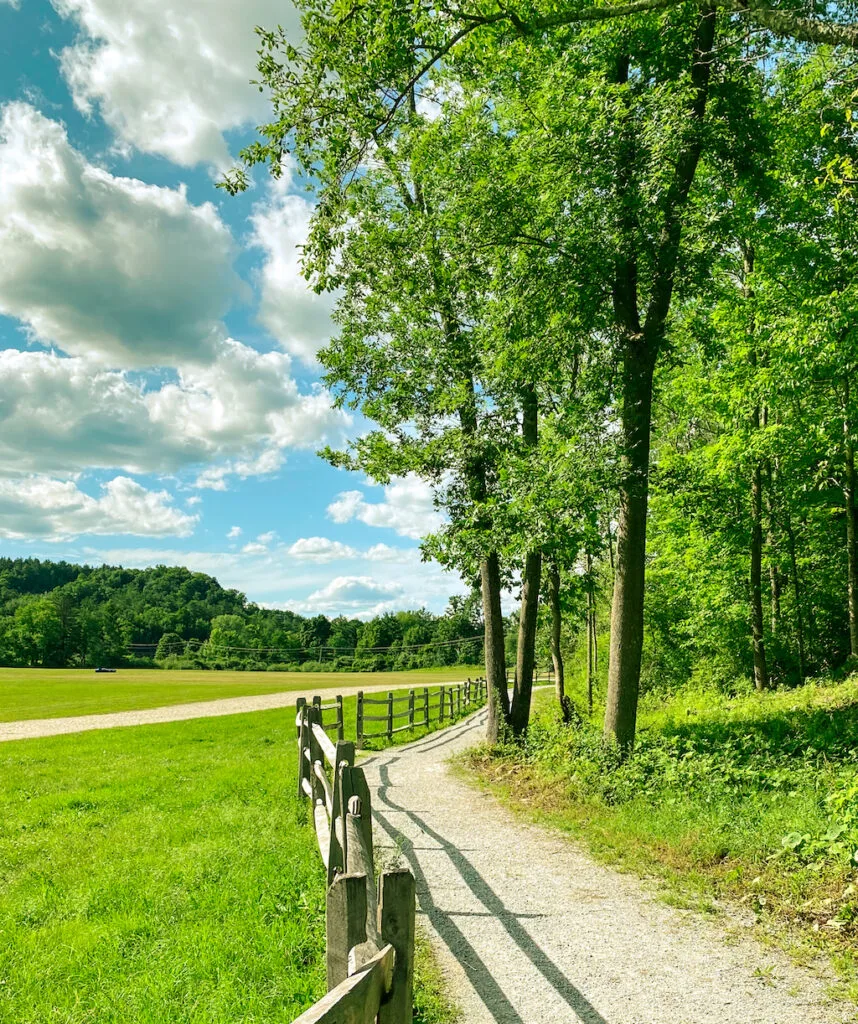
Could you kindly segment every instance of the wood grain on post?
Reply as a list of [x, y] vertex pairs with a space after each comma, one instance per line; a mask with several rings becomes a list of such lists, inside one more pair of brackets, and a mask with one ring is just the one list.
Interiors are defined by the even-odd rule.
[[339, 741], [344, 741], [344, 718], [343, 699], [342, 695], [336, 695], [337, 713], [337, 737]]
[[327, 890], [326, 907], [327, 984], [329, 992], [349, 976], [349, 952], [366, 941], [367, 878], [365, 874], [339, 874]]
[[393, 708], [394, 696], [392, 691], [388, 692], [387, 705], [387, 738], [389, 742], [392, 738], [393, 732]]
[[427, 729], [430, 724], [429, 694], [429, 688], [425, 686], [423, 691], [424, 703], [424, 724]]
[[387, 945], [360, 971], [344, 981], [293, 1022], [293, 1024], [375, 1024], [378, 1008], [384, 996], [390, 989], [396, 954], [392, 946]]
[[415, 924], [415, 880], [410, 870], [399, 870], [383, 873], [379, 881], [379, 929], [382, 942], [390, 944], [394, 948], [396, 955], [391, 990], [379, 1009], [378, 1024], [413, 1024], [413, 979]]
[[439, 703], [439, 722], [443, 722], [445, 715], [445, 688], [442, 686], [439, 693], [440, 698]]
[[414, 689], [409, 689], [409, 696], [408, 710], [409, 716], [409, 726], [413, 729], [415, 721], [415, 693]]
[[362, 749], [363, 745], [363, 702], [364, 696], [363, 691], [359, 691], [357, 695], [356, 722], [356, 745], [358, 750]]

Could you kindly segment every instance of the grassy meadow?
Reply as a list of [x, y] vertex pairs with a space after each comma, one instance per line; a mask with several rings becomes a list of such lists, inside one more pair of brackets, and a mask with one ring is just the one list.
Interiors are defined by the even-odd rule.
[[310, 694], [325, 690], [335, 692], [341, 688], [384, 685], [391, 689], [427, 686], [443, 682], [455, 682], [483, 674], [479, 666], [454, 667], [383, 673], [199, 671], [144, 669], [120, 669], [115, 673], [96, 674], [92, 669], [38, 669], [0, 668], [0, 721], [13, 721], [144, 709], [183, 703], [288, 691]]
[[[21, 1024], [164, 1024], [285, 1024], [324, 993], [324, 873], [306, 807], [296, 802], [294, 715], [278, 710], [167, 724], [116, 729], [0, 744], [0, 1021]], [[444, 1024], [454, 1019], [426, 944], [418, 946], [417, 1022]], [[354, 735], [355, 698], [345, 699], [346, 735]], [[425, 729], [397, 736], [400, 743], [424, 733]]]

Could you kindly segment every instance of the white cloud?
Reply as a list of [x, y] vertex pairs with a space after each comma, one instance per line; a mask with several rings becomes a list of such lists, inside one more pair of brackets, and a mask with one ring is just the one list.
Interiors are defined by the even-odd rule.
[[381, 582], [369, 576], [341, 576], [333, 579], [325, 586], [309, 595], [307, 599], [296, 604], [295, 610], [304, 613], [344, 614], [349, 615], [358, 614], [369, 617], [399, 606], [405, 592], [403, 586], [396, 582]]
[[287, 554], [294, 559], [322, 564], [340, 560], [351, 559], [358, 557], [358, 553], [353, 548], [340, 542], [321, 537], [312, 537], [298, 539], [287, 550]]
[[59, 13], [79, 25], [81, 38], [61, 53], [61, 66], [78, 107], [87, 114], [97, 107], [104, 120], [126, 145], [163, 156], [184, 166], [204, 161], [222, 165], [229, 160], [223, 131], [260, 120], [267, 113], [268, 99], [249, 83], [256, 76], [257, 25], [273, 29], [278, 23], [291, 30], [290, 37], [297, 42], [300, 31], [297, 13], [289, 0], [245, 0], [241, 3], [221, 3], [214, 0], [184, 0], [179, 6], [170, 0], [51, 0]]
[[179, 367], [174, 380], [150, 390], [121, 371], [107, 370], [82, 358], [66, 358], [50, 353], [0, 349], [0, 466], [22, 472], [70, 473], [92, 467], [121, 469], [125, 472], [173, 473], [187, 467], [210, 464], [200, 475], [198, 485], [223, 490], [231, 473], [243, 478], [274, 472], [283, 461], [283, 448], [315, 448], [326, 439], [338, 440], [349, 419], [331, 408], [329, 396], [320, 389], [302, 394], [290, 374], [289, 357], [280, 352], [264, 353], [228, 339], [220, 344], [212, 365]]
[[436, 564], [422, 562], [418, 548], [403, 550], [398, 561], [373, 561], [360, 551], [341, 562], [320, 562], [292, 557], [285, 546], [261, 551], [260, 546], [250, 551], [190, 551], [173, 548], [121, 548], [101, 549], [85, 548], [78, 554], [67, 552], [67, 556], [90, 562], [96, 560], [136, 567], [143, 567], [161, 564], [177, 565], [216, 576], [224, 587], [236, 587], [251, 599], [265, 606], [332, 615], [343, 613], [360, 617], [372, 616], [381, 604], [392, 609], [428, 607], [437, 612], [443, 611], [451, 594], [468, 592], [456, 573], [449, 573]]
[[243, 554], [265, 554], [268, 550], [267, 545], [258, 542], [251, 542], [244, 545], [241, 550]]
[[392, 547], [383, 543], [379, 543], [371, 547], [363, 554], [368, 561], [381, 562], [400, 563], [411, 559], [413, 552], [410, 550]]
[[103, 485], [101, 497], [95, 498], [81, 491], [75, 482], [42, 476], [0, 478], [0, 536], [9, 539], [40, 538], [59, 541], [82, 534], [101, 535], [130, 534], [141, 536], [187, 536], [191, 534], [198, 518], [172, 507], [172, 497], [165, 491], [150, 491], [127, 477], [118, 476]]
[[198, 495], [194, 495], [185, 499], [185, 504], [188, 506], [195, 506], [201, 504], [202, 498]]
[[22, 320], [38, 340], [73, 354], [124, 367], [147, 366], [212, 358], [224, 333], [220, 320], [242, 286], [232, 267], [233, 239], [211, 203], [192, 206], [183, 188], [169, 189], [114, 175], [90, 163], [70, 145], [64, 126], [45, 117], [29, 104], [14, 102], [3, 107], [0, 122], [0, 245], [4, 254], [0, 266], [0, 312]]
[[330, 294], [316, 295], [301, 274], [301, 247], [305, 244], [313, 206], [306, 198], [288, 192], [296, 186], [291, 175], [285, 175], [279, 180], [268, 183], [269, 199], [256, 205], [251, 218], [253, 229], [252, 244], [264, 250], [265, 258], [259, 274], [260, 299], [259, 320], [287, 351], [307, 363], [313, 363], [317, 352], [331, 338], [332, 328], [330, 316], [334, 301]]
[[226, 535], [228, 539], [232, 539], [237, 538], [242, 535], [242, 528], [239, 526], [232, 526]]
[[275, 538], [277, 536], [276, 531], [268, 531], [257, 536], [257, 541], [262, 544], [269, 545]]
[[355, 519], [374, 527], [383, 527], [393, 529], [402, 536], [419, 539], [439, 528], [443, 521], [443, 515], [434, 507], [433, 492], [431, 485], [410, 474], [405, 477], [399, 478], [384, 487], [384, 499], [380, 502], [368, 502], [362, 492], [357, 490], [341, 492], [328, 507], [327, 514], [335, 523], [345, 523]]

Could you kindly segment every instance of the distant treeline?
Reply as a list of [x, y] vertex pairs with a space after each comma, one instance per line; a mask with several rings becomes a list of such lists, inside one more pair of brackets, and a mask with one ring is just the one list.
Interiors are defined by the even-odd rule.
[[452, 598], [444, 615], [422, 611], [387, 612], [369, 620], [319, 615], [307, 618], [289, 611], [261, 608], [235, 589], [224, 589], [213, 577], [184, 568], [160, 566], [142, 570], [108, 566], [96, 567], [35, 559], [0, 558], [0, 664], [5, 666], [50, 667], [122, 666], [264, 670], [382, 670], [479, 663], [482, 659], [481, 623], [478, 596]]

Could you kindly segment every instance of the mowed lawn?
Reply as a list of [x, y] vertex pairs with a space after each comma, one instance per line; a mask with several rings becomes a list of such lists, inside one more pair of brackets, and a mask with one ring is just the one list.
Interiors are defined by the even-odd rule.
[[302, 673], [120, 669], [115, 673], [98, 674], [91, 669], [26, 669], [0, 668], [0, 722], [135, 710], [199, 701], [291, 691], [309, 695], [318, 692], [382, 684], [391, 689], [428, 686], [435, 683], [459, 681], [483, 674], [480, 667], [459, 666], [402, 672], [370, 673]]
[[[296, 802], [296, 754], [294, 712], [286, 709], [158, 725], [131, 727], [0, 744], [0, 1022], [83, 1024], [286, 1024], [324, 993], [324, 871], [306, 805]], [[440, 990], [438, 974], [424, 945], [417, 951], [416, 1024], [450, 1024], [454, 1017]], [[345, 736], [354, 738], [356, 700], [344, 700]], [[401, 743], [426, 733], [420, 729], [395, 737]]]
[[0, 1021], [20, 1024], [120, 1024], [288, 1022], [324, 991], [324, 878], [314, 836], [295, 800], [295, 728], [288, 715], [278, 711], [0, 744]]

